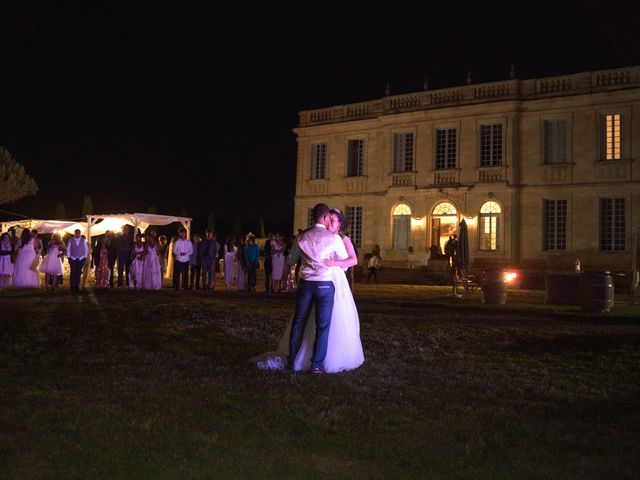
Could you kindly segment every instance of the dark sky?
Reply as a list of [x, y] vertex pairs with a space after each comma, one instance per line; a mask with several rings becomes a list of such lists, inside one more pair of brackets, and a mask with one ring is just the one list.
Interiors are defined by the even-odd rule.
[[462, 85], [470, 69], [475, 83], [507, 79], [510, 65], [515, 64], [520, 79], [640, 64], [637, 28], [640, 12], [636, 2], [533, 2], [528, 6], [498, 7], [496, 2], [457, 3], [415, 9], [407, 4], [385, 2], [385, 6], [271, 2], [263, 7], [221, 9], [220, 2], [201, 10], [195, 3], [175, 2], [164, 8], [156, 2], [99, 2], [12, 2], [0, 6], [0, 142], [25, 166], [41, 188], [37, 196], [0, 208], [37, 217], [52, 217], [58, 201], [64, 203], [68, 217], [80, 216], [83, 197], [90, 194], [96, 213], [146, 211], [151, 204], [161, 213], [206, 217], [211, 212], [228, 224], [235, 216], [263, 217], [268, 228], [291, 228], [295, 179], [296, 142], [294, 133], [298, 111], [383, 97], [387, 81], [395, 94], [419, 91], [427, 75], [432, 88]]

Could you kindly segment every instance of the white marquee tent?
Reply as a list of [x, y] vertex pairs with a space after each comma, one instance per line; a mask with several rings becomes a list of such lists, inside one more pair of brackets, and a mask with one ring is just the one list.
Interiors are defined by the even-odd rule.
[[[145, 213], [124, 213], [116, 214], [87, 215], [87, 222], [31, 219], [27, 219], [4, 222], [0, 223], [1, 228], [0, 232], [4, 232], [13, 227], [21, 229], [29, 228], [31, 230], [36, 229], [39, 234], [60, 233], [73, 234], [76, 229], [80, 229], [86, 236], [88, 245], [91, 245], [91, 237], [101, 235], [108, 231], [118, 232], [125, 225], [132, 225], [135, 233], [139, 230], [143, 232], [151, 225], [164, 226], [173, 223], [180, 223], [187, 231], [187, 238], [190, 238], [190, 225], [193, 218]], [[85, 264], [83, 275], [83, 284], [85, 283], [90, 262], [89, 259]]]

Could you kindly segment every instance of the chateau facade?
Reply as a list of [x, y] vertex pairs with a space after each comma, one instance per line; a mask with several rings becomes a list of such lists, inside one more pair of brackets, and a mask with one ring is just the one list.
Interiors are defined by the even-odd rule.
[[571, 270], [578, 258], [583, 268], [630, 272], [635, 231], [640, 224], [640, 165], [636, 157], [640, 150], [640, 66], [628, 68], [525, 80], [515, 79], [386, 97], [372, 101], [300, 112], [296, 133], [298, 145], [294, 227], [305, 228], [310, 224], [310, 208], [320, 201], [343, 210], [350, 223], [351, 236], [362, 255], [379, 244], [384, 262], [401, 265], [410, 262], [425, 264], [432, 244], [443, 248], [446, 240], [456, 232], [462, 218], [468, 225], [471, 262], [477, 266], [497, 265], [539, 270]]

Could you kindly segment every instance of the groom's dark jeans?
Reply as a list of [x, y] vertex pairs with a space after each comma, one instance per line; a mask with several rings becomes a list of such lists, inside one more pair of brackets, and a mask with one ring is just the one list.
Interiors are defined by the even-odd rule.
[[292, 323], [289, 347], [289, 368], [293, 366], [300, 347], [302, 337], [308, 318], [309, 312], [315, 301], [316, 335], [311, 363], [312, 368], [322, 367], [327, 352], [328, 340], [330, 326], [334, 300], [335, 287], [332, 281], [312, 281], [300, 280], [297, 293], [296, 308]]

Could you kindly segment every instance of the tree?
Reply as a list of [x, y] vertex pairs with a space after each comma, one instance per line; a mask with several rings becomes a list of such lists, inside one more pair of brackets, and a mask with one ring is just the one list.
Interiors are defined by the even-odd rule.
[[82, 209], [82, 216], [85, 217], [85, 216], [93, 214], [93, 204], [90, 196], [86, 195], [84, 197]]
[[157, 210], [155, 206], [152, 205], [148, 207], [147, 212], [147, 213], [152, 214], [156, 214], [157, 212]]
[[0, 146], [0, 205], [15, 202], [29, 195], [34, 195], [38, 192], [38, 187], [34, 179], [27, 174], [23, 166], [14, 159], [9, 151]]
[[54, 218], [58, 220], [65, 219], [66, 217], [66, 209], [64, 203], [60, 202], [59, 202], [56, 207], [54, 215]]

